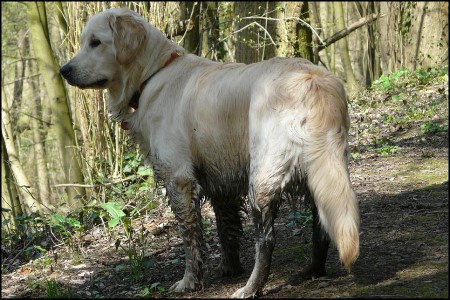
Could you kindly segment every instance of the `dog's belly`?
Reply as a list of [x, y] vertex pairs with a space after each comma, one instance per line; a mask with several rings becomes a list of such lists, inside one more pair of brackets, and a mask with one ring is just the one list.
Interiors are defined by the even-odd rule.
[[205, 195], [215, 200], [235, 200], [247, 194], [248, 184], [248, 173], [246, 167], [239, 169], [241, 170], [222, 169], [218, 169], [214, 166], [208, 165], [210, 166], [204, 166], [194, 167], [196, 178], [202, 188]]
[[211, 131], [207, 132], [197, 129], [191, 145], [192, 161], [196, 178], [203, 189], [205, 194], [214, 198], [236, 198], [242, 195], [246, 194], [248, 183], [249, 155], [248, 148], [248, 136], [247, 123], [242, 124], [242, 126], [235, 126], [229, 124], [222, 127], [216, 127], [214, 132]]

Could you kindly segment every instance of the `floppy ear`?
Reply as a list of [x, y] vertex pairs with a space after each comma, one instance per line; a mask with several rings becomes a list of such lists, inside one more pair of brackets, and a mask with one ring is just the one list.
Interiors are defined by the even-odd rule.
[[133, 17], [132, 15], [122, 15], [116, 16], [112, 15], [109, 21], [110, 26], [113, 32], [113, 41], [116, 53], [116, 60], [121, 64], [126, 65], [132, 62], [142, 47], [146, 38], [146, 31], [144, 25]]

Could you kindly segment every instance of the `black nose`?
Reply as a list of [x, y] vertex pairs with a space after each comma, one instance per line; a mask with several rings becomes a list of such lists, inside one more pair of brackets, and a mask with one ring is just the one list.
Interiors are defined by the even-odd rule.
[[62, 67], [61, 66], [60, 73], [63, 77], [67, 78], [67, 76], [69, 76], [72, 71], [72, 66], [71, 66], [68, 64], [67, 64]]

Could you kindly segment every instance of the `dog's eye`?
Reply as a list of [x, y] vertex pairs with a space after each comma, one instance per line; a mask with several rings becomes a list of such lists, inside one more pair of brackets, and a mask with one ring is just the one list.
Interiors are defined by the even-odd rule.
[[101, 44], [100, 40], [96, 39], [92, 39], [94, 40], [91, 40], [90, 45], [90, 47], [94, 48], [100, 45]]

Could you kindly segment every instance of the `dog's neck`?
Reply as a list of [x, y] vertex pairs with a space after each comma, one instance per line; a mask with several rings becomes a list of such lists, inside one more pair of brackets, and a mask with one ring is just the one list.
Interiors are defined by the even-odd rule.
[[[156, 72], [151, 75], [145, 80], [144, 80], [139, 87], [139, 91], [136, 91], [135, 94], [137, 93], [141, 94], [148, 82], [160, 71], [166, 67], [172, 62], [176, 59], [182, 55], [182, 53], [180, 52], [173, 52], [172, 54], [171, 52], [169, 59], [167, 59], [167, 60], [162, 67], [157, 70], [156, 71]], [[138, 107], [138, 102], [134, 108], [134, 103], [132, 103], [131, 100], [129, 106], [135, 109], [139, 108]]]
[[164, 68], [166, 67], [176, 59], [182, 55], [182, 53], [180, 52], [173, 52], [167, 61], [166, 61], [162, 67], [157, 70], [152, 74], [145, 80], [140, 84], [139, 89], [134, 92], [129, 102], [129, 106], [133, 108], [133, 109], [137, 109], [139, 103], [138, 103], [140, 95], [144, 89], [147, 83], [159, 72]]
[[[138, 107], [139, 98], [146, 85], [151, 79], [155, 75], [185, 53], [185, 49], [167, 39], [161, 32], [151, 25], [147, 23], [149, 27], [149, 34], [146, 46], [142, 49], [142, 53], [134, 63], [122, 73], [126, 77], [118, 78], [118, 84], [109, 88], [109, 92], [110, 96], [108, 102], [108, 108], [110, 111], [110, 116], [113, 120], [121, 122], [128, 114]], [[155, 45], [160, 45], [160, 47], [155, 48]]]

